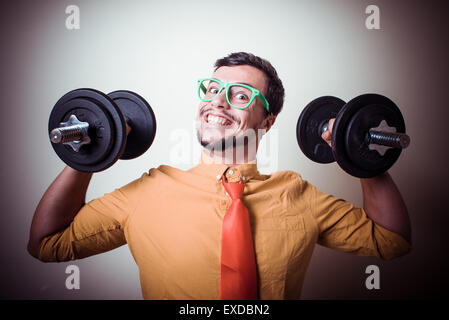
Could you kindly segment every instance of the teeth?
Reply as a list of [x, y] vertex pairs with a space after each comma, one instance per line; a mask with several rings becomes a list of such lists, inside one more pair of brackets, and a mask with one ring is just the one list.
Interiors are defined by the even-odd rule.
[[223, 125], [228, 125], [231, 123], [228, 120], [221, 117], [214, 116], [212, 115], [208, 115], [207, 122], [209, 123]]

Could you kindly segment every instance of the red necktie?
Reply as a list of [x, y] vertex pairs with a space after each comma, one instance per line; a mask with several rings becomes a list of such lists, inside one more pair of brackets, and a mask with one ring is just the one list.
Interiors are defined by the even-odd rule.
[[255, 256], [250, 225], [248, 212], [241, 200], [245, 184], [241, 183], [230, 182], [226, 183], [222, 175], [222, 181], [225, 189], [231, 198], [232, 202], [223, 220], [222, 235], [221, 262], [221, 268], [220, 291], [219, 298], [222, 300], [255, 300], [258, 298], [257, 287], [257, 280]]

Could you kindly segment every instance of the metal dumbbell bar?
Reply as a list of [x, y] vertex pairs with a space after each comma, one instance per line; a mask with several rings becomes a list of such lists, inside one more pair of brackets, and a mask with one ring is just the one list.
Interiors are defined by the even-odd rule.
[[369, 138], [370, 144], [375, 144], [395, 148], [399, 148], [403, 149], [407, 148], [410, 142], [410, 138], [407, 134], [401, 133], [394, 133], [381, 131], [371, 130], [369, 132]]
[[67, 144], [71, 146], [75, 152], [78, 152], [82, 145], [90, 143], [90, 138], [88, 135], [89, 123], [85, 122], [80, 122], [75, 115], [71, 115], [68, 121], [61, 123], [61, 127], [53, 129], [50, 133], [50, 139], [52, 143], [63, 144]]

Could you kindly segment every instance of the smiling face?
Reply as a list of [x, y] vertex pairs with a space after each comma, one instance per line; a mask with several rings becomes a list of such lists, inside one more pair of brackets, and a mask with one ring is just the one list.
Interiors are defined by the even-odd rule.
[[[259, 98], [254, 99], [250, 106], [245, 109], [238, 109], [231, 106], [227, 102], [225, 89], [223, 90], [210, 102], [201, 101], [198, 112], [197, 119], [197, 132], [198, 138], [202, 146], [211, 149], [220, 150], [223, 145], [229, 146], [233, 144], [225, 143], [231, 139], [237, 138], [245, 136], [251, 128], [257, 135], [258, 129], [263, 129], [268, 130], [274, 122], [275, 116], [271, 115], [265, 117], [265, 110], [263, 104]], [[267, 78], [264, 72], [254, 67], [247, 65], [240, 65], [236, 66], [224, 66], [217, 69], [211, 77], [225, 82], [236, 83], [243, 83], [261, 91], [262, 94], [266, 96], [267, 87]]]

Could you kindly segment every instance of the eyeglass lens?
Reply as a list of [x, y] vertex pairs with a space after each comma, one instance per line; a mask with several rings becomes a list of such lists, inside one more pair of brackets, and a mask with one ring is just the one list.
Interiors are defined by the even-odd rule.
[[[236, 107], [243, 108], [247, 106], [251, 100], [253, 94], [253, 90], [240, 85], [237, 84], [229, 86], [228, 91], [228, 98], [230, 103]], [[218, 82], [211, 80], [204, 80], [200, 85], [200, 98], [204, 100], [212, 100], [219, 92], [222, 86]]]

